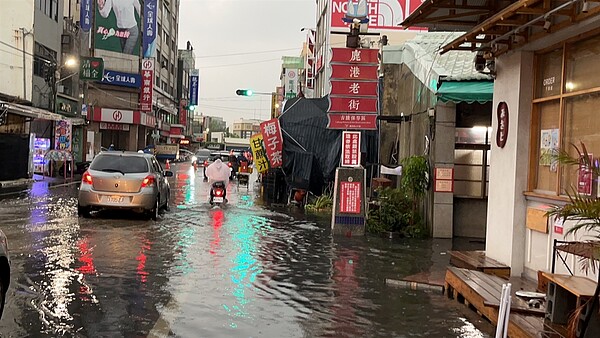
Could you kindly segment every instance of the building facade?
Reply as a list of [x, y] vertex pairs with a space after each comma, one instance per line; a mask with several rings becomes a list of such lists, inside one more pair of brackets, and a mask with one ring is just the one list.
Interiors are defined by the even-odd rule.
[[[177, 96], [179, 103], [179, 117], [176, 125], [181, 128], [181, 133], [187, 140], [192, 140], [193, 136], [192, 124], [193, 120], [193, 115], [197, 109], [198, 97], [199, 71], [195, 67], [195, 56], [193, 48], [189, 40], [186, 45], [186, 49], [180, 49], [178, 52], [178, 66], [177, 89]], [[193, 75], [196, 79], [191, 79]]]
[[249, 139], [253, 135], [260, 132], [260, 125], [261, 121], [252, 119], [241, 119], [233, 123], [233, 134], [240, 138]]

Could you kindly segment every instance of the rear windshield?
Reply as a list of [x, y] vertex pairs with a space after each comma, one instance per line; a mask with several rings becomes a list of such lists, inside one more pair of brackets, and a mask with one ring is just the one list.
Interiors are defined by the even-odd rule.
[[93, 161], [90, 167], [90, 169], [99, 171], [129, 173], [143, 173], [149, 171], [147, 162], [145, 158], [137, 156], [125, 156], [103, 155], [98, 155]]
[[203, 149], [205, 150], [199, 150], [196, 152], [196, 156], [202, 156], [206, 157], [210, 156], [211, 153], [210, 150], [209, 150]]

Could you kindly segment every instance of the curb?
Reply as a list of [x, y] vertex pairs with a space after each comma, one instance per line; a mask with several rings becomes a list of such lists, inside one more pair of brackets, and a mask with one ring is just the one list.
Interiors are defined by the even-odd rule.
[[0, 188], [10, 188], [24, 186], [35, 182], [35, 180], [33, 179], [18, 179], [20, 180], [4, 181], [0, 181]]

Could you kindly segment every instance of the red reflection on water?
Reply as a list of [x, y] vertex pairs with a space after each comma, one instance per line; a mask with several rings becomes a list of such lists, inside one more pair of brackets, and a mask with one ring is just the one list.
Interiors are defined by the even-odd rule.
[[339, 257], [334, 263], [334, 270], [332, 278], [334, 282], [335, 300], [334, 304], [341, 304], [344, 306], [334, 306], [332, 310], [334, 316], [332, 332], [336, 332], [336, 336], [349, 336], [362, 335], [362, 331], [356, 324], [358, 320], [355, 306], [355, 302], [358, 297], [359, 285], [358, 280], [355, 274], [355, 266], [358, 262], [359, 257], [355, 251], [346, 249], [342, 249], [337, 256]]
[[220, 244], [220, 229], [223, 223], [224, 215], [223, 211], [221, 210], [217, 210], [212, 213], [213, 238], [213, 239], [210, 244], [210, 247], [209, 252], [214, 255], [216, 252]]
[[92, 251], [89, 247], [89, 238], [83, 238], [78, 242], [78, 246], [81, 253], [81, 255], [78, 260], [83, 264], [77, 270], [83, 274], [96, 274], [97, 272], [95, 268], [94, 262], [93, 260]]
[[139, 253], [136, 259], [139, 262], [137, 268], [137, 273], [140, 277], [141, 282], [144, 283], [147, 281], [147, 277], [149, 274], [145, 269], [146, 266], [147, 256], [145, 253], [146, 251], [151, 249], [151, 244], [149, 240], [145, 238], [142, 241], [142, 245]]
[[176, 188], [175, 201], [176, 205], [184, 204], [185, 200], [186, 190], [185, 188], [189, 183], [190, 177], [187, 173], [179, 172], [175, 175], [176, 177]]

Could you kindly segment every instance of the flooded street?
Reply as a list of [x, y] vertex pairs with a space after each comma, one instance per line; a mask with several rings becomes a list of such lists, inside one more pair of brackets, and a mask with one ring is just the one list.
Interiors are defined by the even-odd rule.
[[229, 205], [221, 209], [211, 209], [208, 203], [208, 184], [185, 163], [171, 167], [176, 174], [171, 180], [171, 209], [156, 222], [125, 213], [101, 213], [87, 219], [77, 217], [77, 186], [51, 187], [37, 182], [29, 192], [0, 196], [0, 227], [7, 235], [12, 263], [12, 275], [4, 315], [0, 323], [0, 335], [14, 337], [45, 336], [114, 337], [395, 337], [488, 337], [493, 328], [466, 309], [438, 293], [389, 287], [384, 284], [386, 278], [398, 279], [427, 270], [445, 248], [434, 250], [438, 242], [431, 240], [409, 240], [393, 241], [377, 238], [340, 238], [331, 236], [327, 220], [304, 216], [301, 212], [274, 211], [260, 205], [255, 189], [230, 184]]

